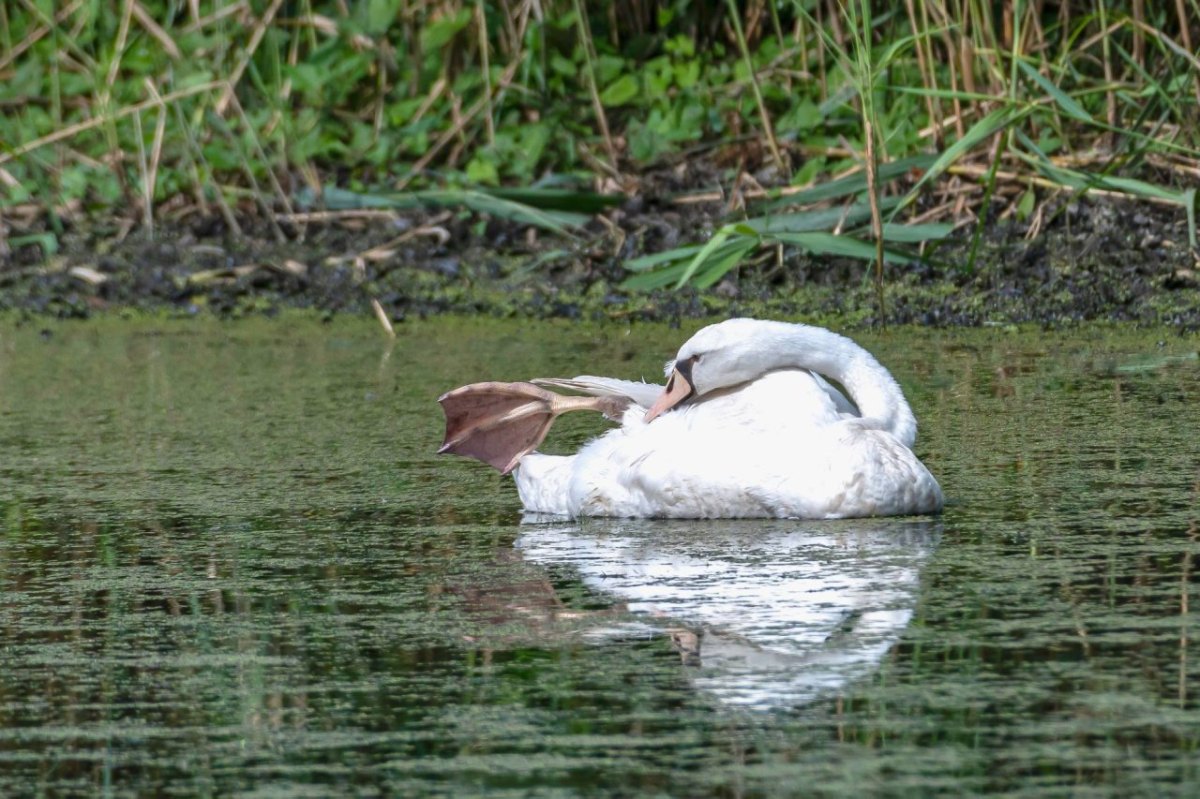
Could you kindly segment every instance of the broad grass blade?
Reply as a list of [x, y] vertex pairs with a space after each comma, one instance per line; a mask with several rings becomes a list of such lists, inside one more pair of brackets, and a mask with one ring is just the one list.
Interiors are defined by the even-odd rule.
[[1058, 106], [1070, 116], [1089, 125], [1094, 124], [1095, 120], [1079, 103], [1051, 82], [1023, 60], [1018, 59], [1017, 63], [1019, 68], [1024, 72], [1026, 76], [1039, 85], [1055, 102]]
[[[866, 174], [863, 169], [851, 175], [847, 175], [802, 191], [770, 201], [761, 207], [765, 210], [786, 206], [803, 205], [843, 197], [854, 196], [867, 190]], [[879, 165], [878, 178], [881, 185], [890, 182], [903, 176], [912, 170], [927, 170], [936, 160], [936, 156], [931, 154], [922, 154]]]
[[324, 205], [328, 208], [338, 210], [368, 208], [412, 209], [426, 207], [462, 207], [520, 224], [530, 225], [568, 236], [572, 235], [570, 229], [581, 227], [590, 219], [590, 215], [562, 210], [548, 210], [505, 198], [483, 190], [464, 189], [403, 192], [360, 193], [328, 186], [323, 192]]
[[602, 194], [594, 192], [552, 188], [519, 187], [515, 188], [488, 188], [486, 194], [539, 209], [574, 212], [585, 214], [594, 214], [619, 205], [625, 201], [625, 196], [620, 194]]
[[1021, 107], [1006, 105], [991, 112], [980, 119], [958, 140], [946, 149], [934, 162], [905, 196], [893, 212], [892, 217], [901, 209], [916, 199], [924, 185], [940, 176], [944, 171], [961, 157], [983, 141], [1000, 130], [1026, 116], [1030, 111], [1030, 107]]
[[729, 243], [710, 258], [703, 271], [694, 278], [694, 284], [699, 288], [708, 288], [717, 282], [760, 244], [759, 239], [739, 237]]
[[620, 284], [622, 288], [633, 290], [650, 290], [664, 287], [675, 282], [685, 271], [689, 262], [678, 262], [664, 269], [636, 274], [628, 278]]
[[[821, 232], [808, 233], [780, 234], [774, 237], [780, 241], [798, 246], [812, 254], [844, 256], [869, 261], [875, 259], [876, 251], [873, 244], [847, 236], [842, 236]], [[886, 261], [903, 264], [915, 260], [910, 256], [893, 251], [885, 250], [884, 255]]]
[[628, 271], [637, 272], [644, 271], [660, 265], [690, 258], [700, 251], [702, 245], [690, 245], [656, 253], [644, 255], [626, 262], [623, 267]]
[[903, 225], [905, 224], [884, 223], [882, 232], [882, 236], [885, 242], [906, 243], [916, 243], [944, 238], [954, 231], [956, 225], [949, 223], [927, 223]]

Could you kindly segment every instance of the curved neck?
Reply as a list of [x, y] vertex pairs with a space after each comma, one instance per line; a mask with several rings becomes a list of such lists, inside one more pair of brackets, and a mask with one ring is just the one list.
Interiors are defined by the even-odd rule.
[[801, 324], [777, 323], [772, 332], [773, 345], [765, 349], [777, 360], [771, 368], [800, 367], [817, 372], [840, 383], [858, 408], [864, 425], [889, 432], [910, 448], [916, 438], [916, 419], [899, 385], [889, 372], [867, 351], [848, 338], [824, 329]]

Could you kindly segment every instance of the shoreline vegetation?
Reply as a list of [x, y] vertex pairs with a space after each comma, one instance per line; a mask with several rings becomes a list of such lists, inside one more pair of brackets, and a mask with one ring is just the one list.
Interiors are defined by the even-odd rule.
[[669, 318], [738, 312], [842, 319], [845, 324], [1062, 324], [1103, 318], [1200, 329], [1196, 194], [1200, 170], [1200, 0], [981, 3], [910, 0], [901, 5], [855, 0], [620, 0], [375, 0], [340, 2], [114, 0], [102, 3], [19, 0], [0, 11], [0, 310], [73, 317], [115, 308], [239, 316], [295, 306], [375, 314], [385, 328], [409, 315], [450, 311], [504, 315]]

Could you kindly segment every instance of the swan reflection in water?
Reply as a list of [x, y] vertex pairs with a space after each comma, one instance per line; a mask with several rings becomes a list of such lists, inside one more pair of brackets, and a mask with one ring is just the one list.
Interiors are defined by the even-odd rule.
[[689, 667], [694, 686], [727, 704], [765, 709], [796, 706], [831, 693], [872, 672], [909, 623], [917, 600], [921, 568], [936, 547], [941, 523], [917, 518], [837, 522], [759, 521], [709, 521], [703, 522], [623, 520], [524, 524], [515, 545], [526, 561], [543, 566], [564, 565], [574, 570], [589, 589], [615, 597], [642, 619], [634, 625], [603, 630], [604, 634], [617, 635], [656, 629], [671, 635]]

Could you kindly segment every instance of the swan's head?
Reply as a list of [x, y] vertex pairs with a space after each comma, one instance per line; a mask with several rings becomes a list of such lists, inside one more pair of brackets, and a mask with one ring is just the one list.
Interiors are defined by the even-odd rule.
[[668, 362], [666, 370], [668, 381], [664, 392], [646, 414], [645, 421], [650, 421], [688, 399], [702, 396], [715, 390], [738, 385], [757, 378], [779, 366], [781, 350], [787, 348], [783, 338], [791, 331], [804, 326], [778, 322], [738, 318], [705, 327], [692, 336], [680, 349], [673, 361]]

